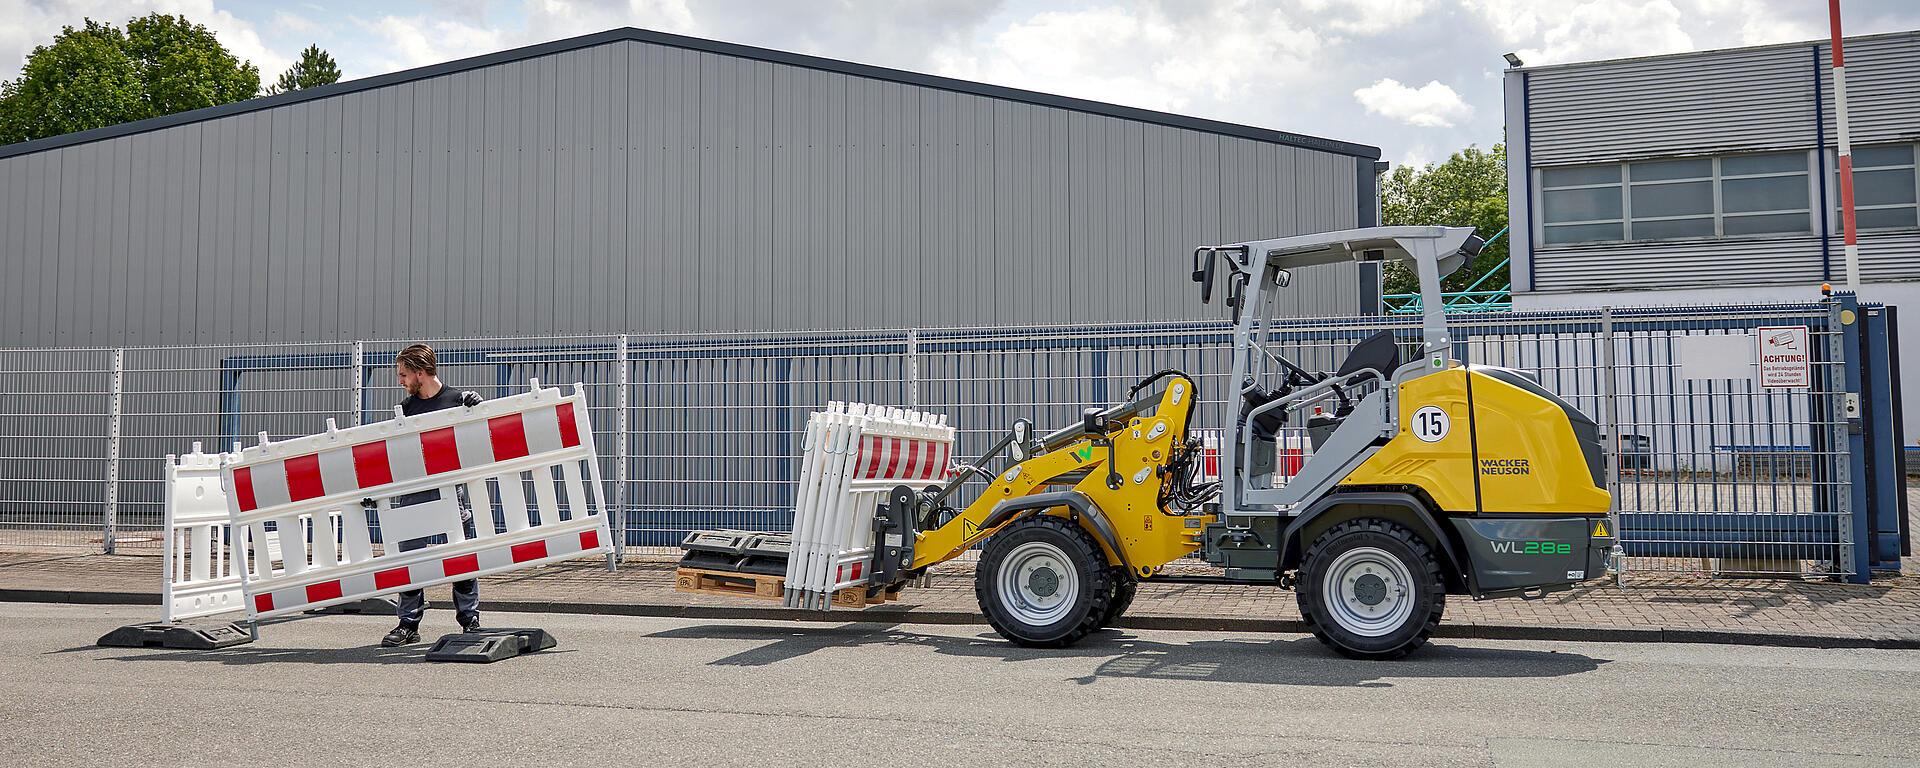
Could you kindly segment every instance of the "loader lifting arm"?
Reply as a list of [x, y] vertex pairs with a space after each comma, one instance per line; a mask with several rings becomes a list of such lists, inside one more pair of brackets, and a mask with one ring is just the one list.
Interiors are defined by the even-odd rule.
[[[1189, 468], [1199, 445], [1189, 437], [1188, 423], [1197, 391], [1193, 378], [1179, 371], [1166, 371], [1131, 389], [1128, 400], [1106, 409], [1086, 411], [1081, 422], [1039, 438], [1021, 439], [1024, 421], [974, 466], [983, 467], [1003, 457], [1011, 460], [965, 508], [949, 514], [928, 515], [941, 524], [918, 532], [909, 570], [917, 572], [958, 556], [1023, 515], [1040, 511], [1072, 517], [1092, 517], [1108, 564], [1149, 571], [1165, 562], [1161, 553], [1184, 547], [1181, 541], [1147, 541], [1128, 534], [1153, 516], [1185, 515], [1207, 498], [1194, 498], [1192, 472], [1174, 472], [1175, 468]], [[1020, 502], [1051, 492], [1075, 493], [1084, 503], [1065, 496], [1060, 504], [1028, 505]], [[1143, 387], [1162, 377], [1170, 380], [1156, 398], [1134, 399]], [[968, 477], [962, 476], [929, 500], [947, 498]], [[1167, 501], [1188, 505], [1177, 510], [1162, 506]], [[1194, 535], [1186, 552], [1198, 548], [1197, 528]], [[1161, 529], [1179, 529], [1177, 520]]]

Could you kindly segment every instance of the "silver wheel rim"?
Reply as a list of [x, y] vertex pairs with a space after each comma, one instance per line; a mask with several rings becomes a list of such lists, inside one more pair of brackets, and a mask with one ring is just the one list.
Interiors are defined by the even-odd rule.
[[1364, 637], [1377, 637], [1387, 635], [1404, 626], [1414, 610], [1414, 582], [1410, 570], [1401, 560], [1384, 550], [1373, 547], [1360, 547], [1341, 553], [1328, 568], [1322, 584], [1322, 591], [1330, 618], [1345, 631]]
[[1080, 589], [1079, 575], [1064, 551], [1052, 544], [1035, 541], [1018, 545], [1003, 559], [996, 577], [1000, 602], [1009, 613], [1023, 623], [1034, 626], [1044, 626], [1058, 621], [1073, 608], [1077, 601]]

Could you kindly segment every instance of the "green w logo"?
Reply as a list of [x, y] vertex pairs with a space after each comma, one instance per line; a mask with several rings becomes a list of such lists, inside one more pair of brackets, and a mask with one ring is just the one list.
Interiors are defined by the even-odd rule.
[[1079, 461], [1087, 461], [1093, 456], [1093, 446], [1089, 444], [1081, 447], [1075, 450], [1072, 455]]

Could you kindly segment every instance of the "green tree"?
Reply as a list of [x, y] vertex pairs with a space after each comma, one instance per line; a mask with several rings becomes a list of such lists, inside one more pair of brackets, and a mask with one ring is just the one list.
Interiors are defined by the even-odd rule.
[[[1384, 225], [1423, 225], [1474, 226], [1479, 237], [1491, 237], [1508, 225], [1505, 145], [1496, 143], [1490, 152], [1471, 146], [1452, 155], [1445, 162], [1416, 169], [1405, 166], [1394, 169], [1382, 182], [1382, 220]], [[1508, 256], [1508, 239], [1503, 236], [1485, 249], [1474, 261], [1443, 281], [1443, 290], [1460, 291], [1503, 262]], [[1418, 291], [1417, 279], [1403, 263], [1388, 264], [1383, 281], [1383, 293], [1410, 293]], [[1480, 285], [1481, 290], [1501, 288], [1510, 283], [1507, 274], [1496, 274]]]
[[317, 45], [310, 45], [301, 52], [300, 60], [279, 76], [277, 83], [266, 90], [269, 95], [331, 84], [340, 80], [341, 73], [334, 59]]
[[156, 13], [129, 21], [124, 32], [111, 24], [86, 19], [82, 28], [65, 27], [51, 44], [35, 47], [17, 80], [0, 83], [0, 144], [24, 141], [228, 103], [253, 97], [259, 90], [258, 68], [232, 55], [209, 30], [182, 17]]
[[123, 122], [144, 113], [144, 88], [137, 63], [128, 55], [126, 35], [115, 26], [86, 19], [82, 28], [65, 27], [51, 45], [35, 47], [17, 80], [0, 82], [0, 145]]

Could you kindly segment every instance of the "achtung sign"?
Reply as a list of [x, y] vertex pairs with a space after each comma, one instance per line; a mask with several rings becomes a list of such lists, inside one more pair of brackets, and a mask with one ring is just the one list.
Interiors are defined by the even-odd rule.
[[1802, 388], [1811, 386], [1811, 345], [1809, 328], [1805, 326], [1777, 326], [1757, 328], [1757, 358], [1761, 387], [1766, 388]]

